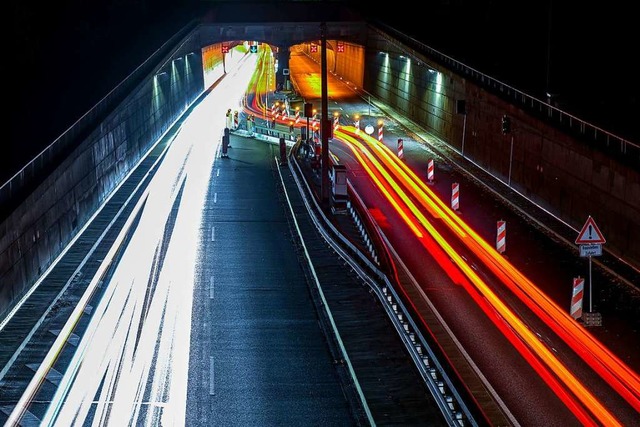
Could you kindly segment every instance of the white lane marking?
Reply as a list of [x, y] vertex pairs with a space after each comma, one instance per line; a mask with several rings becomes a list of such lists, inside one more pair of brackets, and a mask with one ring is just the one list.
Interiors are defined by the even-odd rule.
[[214, 204], [217, 203], [217, 193], [218, 192], [214, 193]]
[[214, 225], [211, 229], [211, 241], [215, 241], [215, 227]]
[[214, 380], [215, 379], [214, 374], [214, 360], [213, 356], [210, 356], [210, 365], [209, 386], [209, 394], [211, 395], [215, 395]]
[[220, 173], [220, 169], [217, 169], [216, 173], [216, 177], [218, 177]]

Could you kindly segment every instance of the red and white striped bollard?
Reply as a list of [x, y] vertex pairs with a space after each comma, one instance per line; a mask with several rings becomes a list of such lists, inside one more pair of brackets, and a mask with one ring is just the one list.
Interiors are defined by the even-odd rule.
[[578, 277], [573, 279], [573, 287], [571, 303], [570, 311], [570, 315], [576, 320], [582, 316], [583, 297], [584, 289], [584, 278]]
[[404, 158], [403, 143], [403, 139], [399, 138], [397, 144], [397, 154], [399, 159], [403, 159]]
[[428, 163], [427, 172], [428, 183], [433, 183], [434, 179], [434, 163], [433, 159], [430, 159]]
[[506, 222], [500, 219], [497, 223], [497, 229], [496, 248], [499, 253], [504, 253], [506, 249]]
[[451, 204], [452, 208], [455, 212], [459, 210], [459, 183], [453, 183], [452, 186], [452, 193]]

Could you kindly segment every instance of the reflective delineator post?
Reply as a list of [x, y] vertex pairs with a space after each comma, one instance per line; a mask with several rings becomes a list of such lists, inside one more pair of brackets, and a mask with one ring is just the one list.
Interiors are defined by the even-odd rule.
[[358, 115], [356, 115], [354, 124], [355, 130], [356, 135], [358, 135], [360, 131], [360, 120]]
[[584, 278], [578, 277], [573, 279], [573, 287], [571, 303], [570, 310], [570, 315], [576, 320], [582, 316], [583, 297], [584, 291]]
[[228, 109], [226, 113], [226, 127], [227, 129], [231, 129], [232, 128], [233, 120], [232, 110], [230, 109]]
[[280, 118], [280, 109], [279, 102], [276, 102], [275, 105], [275, 112], [273, 118], [274, 116], [274, 122], [278, 119]]
[[222, 150], [221, 157], [223, 158], [227, 158], [228, 156], [228, 150], [230, 138], [230, 135], [229, 128], [225, 128], [224, 131], [222, 138]]
[[279, 139], [280, 159], [280, 165], [287, 165], [286, 146], [285, 138], [281, 137]]
[[313, 139], [314, 137], [315, 139], [318, 128], [315, 109], [313, 115], [311, 119], [311, 125]]
[[383, 140], [383, 131], [384, 125], [382, 121], [379, 121], [378, 136], [378, 141], [382, 142]]
[[255, 135], [254, 134], [254, 127], [255, 125], [254, 120], [254, 116], [253, 114], [249, 114], [246, 120], [248, 134], [251, 136]]
[[403, 159], [404, 158], [403, 143], [403, 139], [399, 138], [398, 141], [397, 150], [397, 154], [399, 159]]
[[496, 248], [499, 253], [504, 253], [506, 249], [506, 222], [500, 219], [497, 223], [497, 229]]
[[451, 204], [452, 208], [455, 212], [459, 210], [459, 183], [453, 183], [452, 186], [452, 193]]

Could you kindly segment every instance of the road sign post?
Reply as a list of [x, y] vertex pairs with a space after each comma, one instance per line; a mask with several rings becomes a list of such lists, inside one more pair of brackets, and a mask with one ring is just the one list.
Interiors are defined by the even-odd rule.
[[601, 245], [606, 242], [602, 233], [591, 216], [589, 216], [577, 237], [575, 243], [580, 245], [580, 255], [588, 257], [589, 267], [589, 312], [592, 312], [593, 293], [592, 290], [592, 256], [600, 256], [602, 253], [602, 249]]

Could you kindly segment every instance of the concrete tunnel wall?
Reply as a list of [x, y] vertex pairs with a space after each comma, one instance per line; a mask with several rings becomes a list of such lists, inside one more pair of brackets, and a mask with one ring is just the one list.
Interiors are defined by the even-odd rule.
[[154, 75], [150, 75], [103, 121], [84, 139], [52, 174], [14, 211], [0, 225], [0, 319], [28, 290], [82, 228], [88, 220], [149, 149], [204, 90], [203, 54], [206, 60], [207, 78], [215, 80], [222, 75], [221, 56], [199, 48], [196, 43], [187, 41], [175, 55], [166, 59]]
[[[579, 140], [533, 116], [468, 80], [423, 56], [413, 58], [409, 73], [406, 67], [408, 49], [399, 48], [375, 32], [370, 32], [366, 49], [366, 63], [364, 89], [437, 136], [453, 148], [461, 152], [464, 115], [457, 112], [457, 100], [465, 100], [466, 120], [464, 155], [504, 182], [508, 182], [511, 162], [511, 186], [579, 231], [591, 214], [608, 242], [602, 247], [640, 269], [640, 185], [640, 171], [625, 163], [595, 144]], [[501, 119], [506, 113], [511, 119], [511, 134], [502, 134]], [[510, 163], [510, 148], [512, 135], [514, 139], [513, 159]]]

